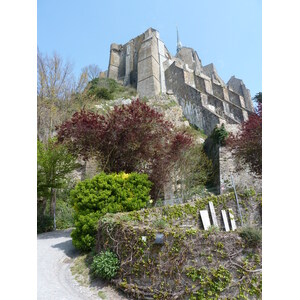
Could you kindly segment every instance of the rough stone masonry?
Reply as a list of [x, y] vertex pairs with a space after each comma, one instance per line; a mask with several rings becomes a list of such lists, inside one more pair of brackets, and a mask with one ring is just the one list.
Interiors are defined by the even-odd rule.
[[250, 93], [242, 81], [232, 76], [226, 85], [220, 77], [213, 64], [203, 66], [195, 50], [188, 47], [178, 47], [178, 51], [175, 56], [172, 56], [161, 39], [157, 30], [150, 28], [142, 34], [136, 37], [123, 45], [115, 44], [111, 44], [110, 51], [110, 57], [108, 69], [108, 77], [112, 78], [126, 86], [131, 86], [137, 89], [140, 98], [150, 97], [172, 91], [176, 95], [183, 110], [185, 116], [191, 124], [195, 125], [207, 134], [211, 132], [216, 125], [225, 124], [239, 124], [248, 119], [248, 114], [254, 111]]
[[[132, 39], [124, 45], [115, 44], [111, 44], [109, 64], [107, 74], [108, 78], [112, 78], [126, 86], [131, 86], [137, 89], [140, 98], [147, 97], [152, 97], [160, 94], [171, 93], [176, 96], [185, 116], [190, 124], [194, 125], [203, 130], [206, 135], [209, 135], [215, 127], [223, 124], [230, 130], [236, 131], [237, 126], [248, 119], [249, 114], [254, 112], [250, 91], [246, 87], [242, 80], [232, 76], [226, 85], [218, 74], [215, 67], [212, 63], [204, 66], [195, 50], [191, 48], [182, 46], [179, 40], [177, 42], [177, 52], [175, 56], [170, 53], [164, 43], [160, 38], [158, 31], [150, 27], [142, 34]], [[223, 148], [219, 153], [219, 160], [223, 166], [228, 154]], [[220, 176], [220, 186], [224, 181], [224, 173], [229, 168], [220, 168], [223, 172]], [[226, 188], [220, 188], [220, 192], [226, 191]], [[254, 184], [261, 187], [261, 182]]]

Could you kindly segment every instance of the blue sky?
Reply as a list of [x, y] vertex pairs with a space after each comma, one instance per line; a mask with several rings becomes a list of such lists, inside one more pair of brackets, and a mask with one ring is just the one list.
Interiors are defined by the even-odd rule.
[[37, 45], [42, 53], [52, 54], [54, 50], [65, 59], [74, 64], [74, 71], [78, 75], [83, 67], [92, 64], [97, 64], [102, 70], [106, 70], [108, 66], [110, 43], [123, 44], [138, 35], [144, 32], [147, 28], [152, 27], [158, 30], [162, 39], [171, 53], [176, 54], [176, 26], [178, 26], [181, 41], [183, 45], [194, 48], [197, 52], [204, 65], [213, 63], [222, 79], [226, 82], [233, 75], [243, 80], [253, 96], [258, 92], [262, 91], [262, 5], [261, 0], [210, 0], [160, 1], [156, 0], [148, 1], [130, 1], [62, 0], [37, 0]]

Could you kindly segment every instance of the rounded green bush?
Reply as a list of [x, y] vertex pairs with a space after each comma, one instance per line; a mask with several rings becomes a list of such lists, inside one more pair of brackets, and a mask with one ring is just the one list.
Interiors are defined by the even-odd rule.
[[102, 279], [107, 279], [109, 280], [116, 276], [120, 267], [120, 263], [118, 258], [115, 254], [110, 251], [105, 251], [107, 252], [100, 252], [98, 255], [94, 256], [93, 261], [91, 267], [91, 269], [93, 273], [96, 277], [100, 277]]
[[107, 88], [98, 88], [96, 92], [97, 97], [103, 99], [109, 100], [112, 99], [112, 96], [110, 92]]
[[262, 240], [262, 234], [260, 229], [251, 227], [245, 227], [241, 229], [240, 228], [239, 234], [242, 238], [248, 247], [256, 247], [261, 244]]
[[127, 212], [145, 208], [150, 199], [149, 195], [152, 183], [148, 180], [148, 176], [145, 174], [129, 173], [131, 174], [121, 173], [115, 173], [109, 174], [101, 173], [90, 179], [88, 179], [77, 184], [70, 194], [74, 211], [74, 219], [75, 229], [71, 234], [74, 246], [80, 250], [85, 251], [89, 251], [95, 246], [97, 229], [99, 218], [107, 213]]

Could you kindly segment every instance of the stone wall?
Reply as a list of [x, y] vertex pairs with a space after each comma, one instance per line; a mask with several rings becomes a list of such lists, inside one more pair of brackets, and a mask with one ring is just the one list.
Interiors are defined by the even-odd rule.
[[202, 70], [202, 65], [201, 61], [198, 56], [197, 52], [193, 49], [188, 47], [182, 47], [178, 53], [177, 52], [176, 57], [183, 61], [190, 69], [195, 71], [199, 75]]
[[[212, 160], [215, 173], [214, 172], [213, 185], [215, 186], [217, 194], [222, 194], [233, 190], [231, 175], [235, 185], [238, 190], [243, 190], [253, 188], [257, 192], [262, 192], [262, 179], [251, 171], [247, 165], [243, 164], [244, 165], [238, 164], [231, 150], [227, 146], [222, 147], [214, 143], [212, 139], [208, 137], [204, 144], [204, 149], [209, 158]], [[234, 125], [224, 124], [227, 131], [235, 134], [239, 131], [238, 125]]]
[[253, 112], [254, 110], [253, 103], [251, 99], [251, 95], [249, 89], [248, 90], [242, 80], [237, 78], [234, 76], [232, 76], [229, 80], [227, 84], [228, 88], [240, 95], [243, 96], [245, 102], [245, 106], [248, 110]]
[[185, 83], [184, 74], [184, 70], [176, 66], [176, 61], [166, 70], [165, 74], [167, 90], [172, 90], [177, 97], [178, 101], [182, 108], [185, 116], [189, 121], [192, 124], [203, 130], [207, 135], [211, 132], [216, 125], [220, 123], [220, 116], [215, 113], [207, 108], [202, 104], [206, 97], [206, 95], [189, 85]]
[[230, 90], [228, 90], [228, 92], [229, 100], [236, 105], [241, 106], [240, 99], [238, 94], [233, 92]]
[[[172, 91], [177, 96], [179, 103], [182, 107], [185, 116], [189, 121], [192, 124], [203, 130], [208, 135], [211, 133], [215, 126], [222, 123], [235, 124], [241, 123], [248, 114], [245, 110], [245, 116], [242, 108], [228, 101], [223, 100], [209, 93], [211, 86], [211, 82], [205, 78], [195, 75], [195, 73], [189, 73], [183, 69], [181, 67], [176, 61], [165, 71], [165, 74], [167, 89]], [[196, 87], [201, 86], [201, 91], [191, 85], [194, 81]]]
[[[232, 185], [231, 176], [232, 175], [236, 189], [243, 190], [247, 188], [252, 188], [258, 192], [262, 192], [262, 178], [251, 172], [249, 166], [244, 164], [237, 164], [236, 159], [233, 154], [228, 147], [220, 147], [219, 150], [220, 189], [221, 194], [226, 192], [232, 189]], [[239, 126], [235, 125], [230, 125], [226, 124], [225, 127], [227, 131], [236, 134], [239, 130]]]
[[206, 78], [205, 80], [202, 76], [195, 76], [195, 86], [198, 90], [202, 92], [206, 92], [206, 86], [205, 82]]
[[[97, 252], [109, 250], [115, 252], [120, 260], [121, 267], [117, 275], [112, 281], [115, 285], [126, 293], [130, 299], [236, 299], [261, 299], [261, 244], [259, 240], [255, 246], [248, 244], [237, 232], [225, 232], [223, 223], [221, 219], [221, 210], [232, 209], [238, 228], [241, 224], [234, 194], [230, 194], [200, 198], [182, 205], [167, 206], [124, 213], [107, 215], [99, 221], [96, 248]], [[256, 227], [257, 234], [261, 225], [261, 208], [260, 195], [240, 194], [240, 208], [244, 223]], [[213, 202], [220, 230], [204, 230], [199, 215], [200, 210], [207, 210], [209, 201]]]
[[216, 96], [222, 99], [224, 99], [224, 95], [222, 86], [221, 85], [216, 83], [212, 83], [213, 93]]
[[210, 78], [217, 81], [217, 82], [223, 86], [225, 86], [225, 84], [221, 78], [218, 74], [216, 70], [214, 65], [212, 63], [210, 64], [209, 64], [203, 67], [203, 73], [209, 77]]
[[244, 98], [233, 91], [222, 85], [215, 79], [211, 79], [206, 75], [201, 72], [198, 76], [195, 71], [190, 70], [188, 66], [184, 65], [179, 61], [176, 60], [166, 69], [165, 74], [167, 90], [172, 90], [174, 94], [178, 97], [180, 105], [182, 106], [185, 116], [189, 121], [189, 122], [203, 130], [206, 134], [210, 134], [214, 127], [222, 121], [222, 123], [237, 124], [247, 120], [249, 111], [245, 109], [245, 103]]
[[243, 190], [247, 188], [252, 188], [260, 193], [262, 190], [262, 179], [249, 170], [248, 165], [238, 166], [232, 152], [228, 148], [224, 147], [220, 147], [219, 152], [220, 191], [221, 194], [226, 192], [232, 189], [232, 185], [231, 174], [235, 185], [238, 190]]
[[113, 44], [111, 45], [109, 66], [108, 69], [108, 77], [116, 80], [120, 82], [125, 86], [129, 85], [137, 89], [140, 97], [151, 97], [166, 92], [164, 73], [164, 62], [171, 59], [171, 55], [159, 37], [159, 32], [150, 27], [147, 31], [123, 45]]

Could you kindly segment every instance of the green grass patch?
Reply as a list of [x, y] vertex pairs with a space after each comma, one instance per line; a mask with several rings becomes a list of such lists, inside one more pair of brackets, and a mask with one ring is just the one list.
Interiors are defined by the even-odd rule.
[[75, 278], [78, 283], [83, 286], [89, 286], [91, 281], [90, 278], [90, 271], [88, 266], [88, 262], [90, 258], [88, 253], [83, 255], [76, 257], [70, 269], [72, 274]]
[[98, 294], [99, 297], [105, 300], [107, 298], [106, 294], [102, 291], [99, 291]]

